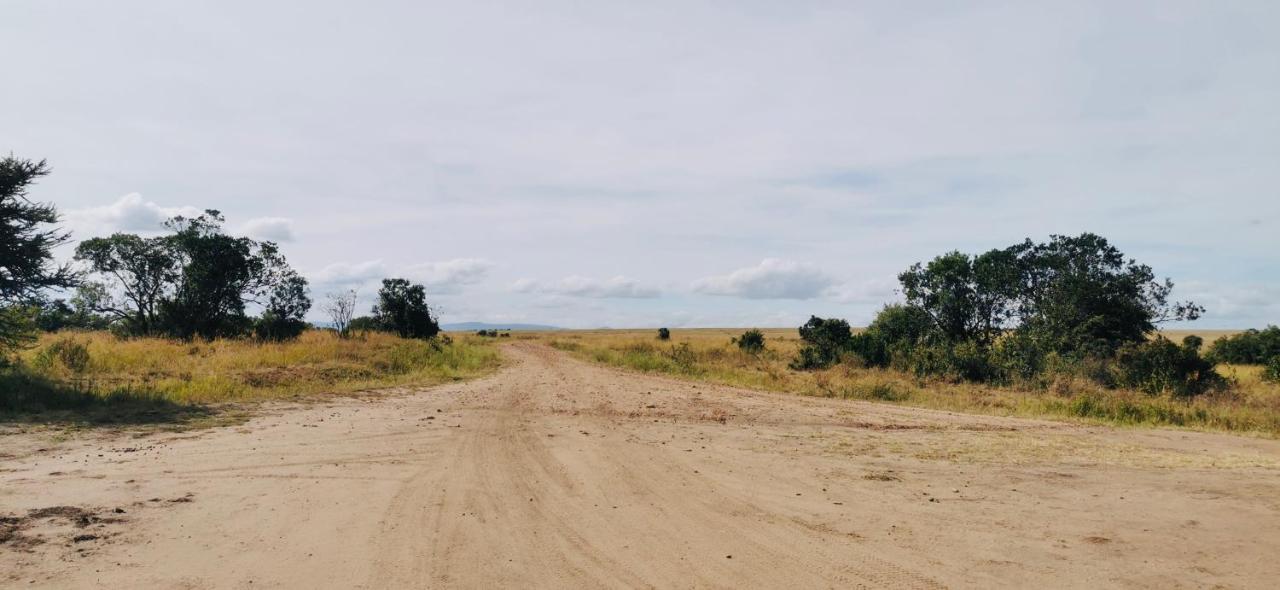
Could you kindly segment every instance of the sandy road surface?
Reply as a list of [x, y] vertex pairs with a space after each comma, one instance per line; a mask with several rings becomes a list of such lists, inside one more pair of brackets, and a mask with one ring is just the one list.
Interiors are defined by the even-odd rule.
[[1280, 442], [1171, 431], [1132, 431], [933, 412], [880, 405], [755, 393], [630, 374], [588, 365], [537, 344], [507, 346], [508, 366], [487, 379], [412, 392], [276, 410], [237, 427], [139, 437], [103, 434], [50, 443], [47, 434], [8, 434], [0, 437], [0, 586], [151, 588], [701, 587], [928, 588], [955, 587], [1272, 587], [1280, 577]]

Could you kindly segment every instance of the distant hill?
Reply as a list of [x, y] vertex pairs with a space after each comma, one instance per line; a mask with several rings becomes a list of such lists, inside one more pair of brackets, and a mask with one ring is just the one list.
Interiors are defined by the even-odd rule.
[[460, 323], [442, 324], [441, 329], [445, 331], [467, 331], [490, 330], [533, 331], [549, 331], [562, 329], [554, 326], [533, 324], [503, 323], [465, 322]]

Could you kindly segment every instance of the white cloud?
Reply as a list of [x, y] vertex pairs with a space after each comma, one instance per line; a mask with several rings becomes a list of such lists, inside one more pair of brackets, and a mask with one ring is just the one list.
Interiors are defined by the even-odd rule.
[[251, 219], [242, 226], [241, 232], [250, 237], [261, 240], [267, 240], [277, 242], [292, 242], [295, 238], [293, 219], [278, 217], [260, 217]]
[[811, 264], [775, 258], [766, 258], [755, 266], [736, 270], [727, 275], [707, 277], [693, 282], [693, 291], [711, 295], [733, 296], [751, 299], [811, 299], [819, 296], [837, 283], [834, 279]]
[[376, 289], [381, 279], [398, 277], [421, 283], [434, 293], [455, 293], [464, 286], [477, 283], [483, 280], [494, 266], [491, 261], [475, 258], [460, 258], [451, 260], [419, 263], [401, 266], [392, 266], [379, 259], [353, 263], [342, 262], [330, 264], [311, 274], [310, 278], [315, 284], [339, 289], [356, 288], [361, 290]]
[[193, 216], [201, 214], [201, 210], [195, 207], [163, 207], [152, 201], [144, 201], [139, 193], [128, 193], [109, 205], [65, 210], [65, 218], [68, 226], [78, 237], [87, 238], [102, 234], [118, 232], [155, 232], [163, 230], [163, 221], [178, 215]]
[[833, 300], [839, 303], [868, 304], [877, 304], [888, 303], [897, 299], [897, 293], [898, 283], [885, 279], [871, 279], [859, 282], [849, 282], [829, 289], [827, 293]]
[[429, 288], [438, 291], [455, 291], [462, 286], [478, 283], [485, 278], [495, 265], [488, 260], [476, 258], [458, 258], [453, 260], [420, 263], [407, 266], [400, 271], [407, 278], [420, 281]]
[[1280, 286], [1263, 284], [1230, 285], [1198, 281], [1189, 281], [1178, 286], [1172, 298], [1176, 300], [1189, 300], [1204, 306], [1206, 311], [1201, 320], [1190, 323], [1172, 323], [1162, 326], [1169, 329], [1224, 328], [1261, 328], [1268, 324], [1280, 324]]
[[659, 290], [642, 285], [638, 281], [621, 276], [601, 280], [573, 275], [551, 283], [546, 283], [526, 278], [517, 280], [510, 288], [514, 291], [524, 293], [536, 293], [593, 298], [617, 298], [636, 299], [655, 298], [660, 295]]
[[382, 260], [371, 260], [357, 263], [338, 262], [327, 265], [317, 272], [311, 273], [310, 279], [315, 283], [348, 288], [375, 281], [388, 276], [388, 268]]

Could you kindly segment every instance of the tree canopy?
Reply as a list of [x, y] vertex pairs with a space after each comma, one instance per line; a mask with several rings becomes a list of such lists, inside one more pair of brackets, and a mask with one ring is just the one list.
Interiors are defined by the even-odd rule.
[[[174, 217], [164, 224], [169, 234], [149, 238], [125, 233], [82, 241], [75, 255], [108, 282], [119, 296], [102, 301], [100, 310], [119, 319], [126, 333], [137, 335], [164, 335], [185, 339], [241, 336], [254, 328], [260, 337], [275, 339], [294, 336], [305, 327], [302, 319], [311, 306], [306, 280], [290, 268], [275, 243], [228, 235], [223, 230], [224, 217], [214, 209], [195, 217]], [[245, 312], [249, 303], [263, 307], [264, 313], [257, 326]]]
[[33, 202], [27, 198], [27, 188], [50, 171], [44, 160], [37, 162], [8, 156], [0, 160], [0, 352], [10, 350], [27, 342], [35, 325], [31, 305], [39, 301], [45, 290], [73, 287], [78, 277], [69, 266], [55, 264], [52, 251], [69, 240], [69, 234], [53, 226], [60, 220], [53, 204]]
[[402, 278], [391, 278], [382, 280], [382, 286], [378, 294], [378, 302], [373, 308], [372, 313], [378, 325], [383, 329], [395, 333], [404, 338], [430, 338], [439, 333], [440, 328], [425, 300], [425, 287], [420, 284], [413, 284]]

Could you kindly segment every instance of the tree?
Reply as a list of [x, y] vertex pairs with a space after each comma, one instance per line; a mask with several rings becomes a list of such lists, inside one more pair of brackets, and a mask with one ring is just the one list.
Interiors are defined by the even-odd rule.
[[927, 312], [944, 338], [952, 343], [973, 341], [982, 346], [988, 346], [1003, 332], [1014, 315], [1019, 291], [1020, 275], [1016, 249], [992, 250], [974, 258], [956, 251], [935, 258], [926, 265], [915, 264], [898, 276], [909, 305]]
[[37, 326], [41, 331], [52, 332], [68, 329], [93, 330], [104, 330], [110, 326], [112, 318], [97, 313], [102, 301], [109, 297], [101, 284], [92, 282], [83, 282], [77, 288], [75, 293], [69, 300], [57, 299], [41, 302], [35, 320]]
[[52, 249], [69, 241], [69, 234], [51, 226], [59, 221], [59, 216], [53, 204], [31, 202], [27, 197], [27, 188], [39, 178], [48, 174], [49, 169], [45, 161], [34, 162], [10, 156], [0, 160], [0, 354], [30, 342], [34, 321], [31, 305], [48, 289], [73, 287], [77, 281], [77, 274], [68, 266], [54, 264]]
[[289, 270], [273, 286], [261, 317], [255, 323], [255, 333], [260, 339], [276, 341], [290, 340], [298, 337], [309, 326], [304, 318], [312, 303], [308, 293], [308, 283], [306, 279]]
[[341, 293], [331, 293], [327, 295], [327, 303], [324, 310], [330, 318], [332, 325], [342, 339], [350, 336], [351, 329], [358, 298], [355, 288]]
[[990, 347], [1001, 335], [1014, 328], [1031, 337], [1046, 350], [1073, 357], [1087, 356], [1110, 357], [1123, 345], [1144, 342], [1159, 322], [1197, 319], [1204, 309], [1193, 303], [1177, 303], [1168, 301], [1173, 285], [1169, 279], [1157, 280], [1150, 267], [1128, 259], [1099, 235], [1085, 233], [1078, 236], [1052, 236], [1048, 242], [1037, 244], [1029, 240], [1004, 249], [996, 249], [975, 257], [955, 251], [936, 258], [925, 265], [917, 263], [898, 276], [908, 303], [929, 313], [946, 343], [975, 343], [981, 350]]
[[670, 331], [667, 327], [663, 327], [658, 329], [658, 340], [670, 340]]
[[108, 294], [94, 299], [93, 311], [110, 315], [122, 322], [125, 333], [135, 335], [151, 335], [160, 332], [159, 317], [161, 301], [174, 289], [181, 272], [178, 257], [166, 237], [144, 238], [131, 234], [117, 233], [109, 237], [85, 240], [77, 246], [75, 259], [88, 264], [92, 271], [99, 273], [115, 284], [122, 296], [117, 298]]
[[431, 338], [439, 332], [439, 325], [425, 301], [425, 288], [419, 284], [411, 284], [408, 280], [400, 278], [384, 279], [378, 295], [379, 299], [372, 312], [380, 326], [405, 338]]
[[167, 332], [172, 336], [184, 339], [199, 337], [207, 339], [238, 336], [244, 333], [250, 323], [245, 313], [246, 302], [266, 303], [260, 300], [288, 274], [287, 266], [274, 243], [230, 236], [222, 232], [223, 217], [217, 210], [207, 210], [204, 214], [193, 218], [175, 217], [166, 222], [166, 227], [174, 232], [168, 239], [181, 267], [181, 274], [172, 297], [161, 301], [161, 312]]
[[1262, 330], [1250, 329], [1240, 333], [1220, 338], [1214, 341], [1210, 347], [1208, 354], [1217, 362], [1240, 364], [1264, 364], [1274, 358], [1280, 358], [1280, 327], [1272, 325]]
[[1197, 319], [1205, 310], [1193, 302], [1169, 302], [1169, 296], [1174, 286], [1170, 279], [1158, 280], [1149, 266], [1125, 259], [1124, 255], [1104, 238], [1090, 233], [1073, 236], [1053, 235], [1048, 243], [1032, 244], [1029, 240], [1018, 247], [1020, 254], [1019, 261], [1022, 274], [1020, 300], [1022, 323], [1019, 329], [1030, 333], [1050, 349], [1069, 356], [1111, 356], [1124, 345], [1144, 343], [1159, 323]]
[[87, 240], [78, 247], [76, 257], [110, 282], [121, 295], [119, 299], [107, 299], [100, 310], [124, 321], [125, 332], [134, 335], [162, 334], [183, 339], [241, 336], [257, 325], [246, 314], [247, 304], [259, 304], [270, 317], [262, 329], [273, 337], [302, 329], [302, 318], [312, 303], [306, 295], [306, 282], [290, 268], [275, 243], [227, 235], [222, 229], [224, 218], [217, 210], [211, 210], [192, 218], [177, 216], [164, 223], [170, 234], [151, 238], [119, 233], [109, 237]]

